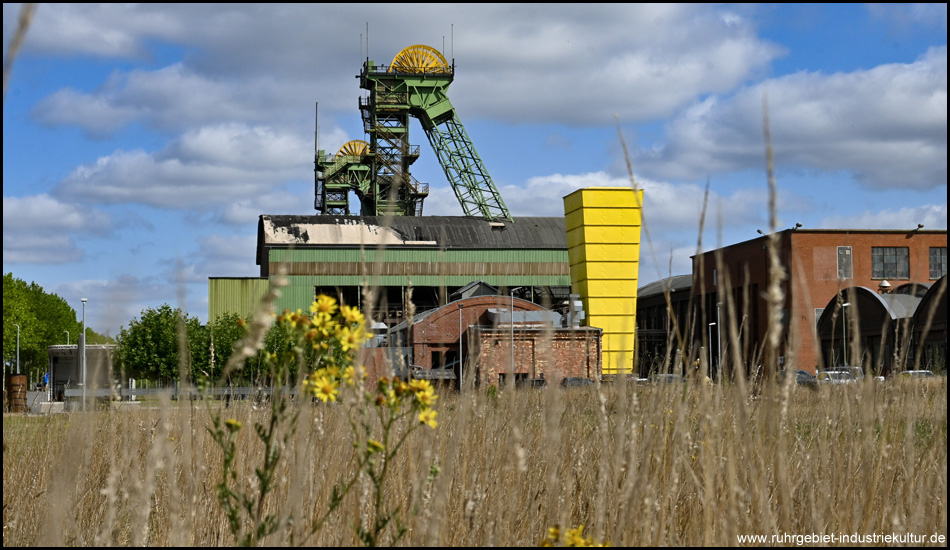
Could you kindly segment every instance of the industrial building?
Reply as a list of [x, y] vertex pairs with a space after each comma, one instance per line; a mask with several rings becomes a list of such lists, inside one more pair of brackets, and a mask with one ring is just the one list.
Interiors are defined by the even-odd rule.
[[[946, 230], [926, 230], [921, 226], [910, 230], [836, 230], [792, 228], [693, 256], [692, 290], [694, 314], [690, 316], [689, 332], [710, 360], [710, 372], [716, 378], [721, 370], [720, 363], [727, 369], [737, 357], [750, 373], [763, 363], [766, 338], [770, 327], [766, 297], [769, 286], [769, 264], [768, 239], [774, 238], [779, 264], [782, 268], [780, 320], [781, 324], [780, 340], [776, 355], [777, 367], [815, 371], [843, 364], [845, 360], [839, 340], [836, 352], [823, 355], [820, 350], [818, 325], [831, 299], [848, 287], [863, 287], [877, 294], [889, 292], [892, 287], [912, 283], [928, 287], [946, 275], [947, 234]], [[730, 331], [734, 326], [739, 349], [735, 349]]]
[[[256, 253], [260, 278], [209, 278], [209, 320], [228, 312], [250, 317], [274, 280], [282, 281], [274, 309], [306, 309], [318, 294], [327, 294], [356, 307], [390, 333], [389, 351], [363, 354], [374, 373], [379, 371], [378, 363], [400, 357], [424, 376], [433, 377], [454, 363], [456, 371], [468, 363], [485, 374], [478, 379], [492, 384], [509, 374], [517, 381], [526, 377], [600, 376], [601, 330], [559, 326], [560, 315], [550, 309], [567, 306], [572, 282], [565, 217], [512, 217], [449, 99], [448, 91], [456, 68], [436, 49], [419, 45], [402, 49], [388, 66], [367, 59], [358, 78], [365, 93], [358, 103], [367, 140], [351, 140], [331, 155], [315, 146], [315, 216], [260, 215]], [[421, 216], [429, 185], [413, 178], [409, 169], [421, 153], [409, 140], [410, 119], [418, 120], [466, 216]], [[439, 324], [452, 315], [459, 318], [458, 330], [447, 330]], [[540, 353], [542, 340], [562, 350], [553, 356]], [[360, 215], [353, 215], [350, 197], [357, 196]], [[508, 338], [493, 337], [495, 330], [507, 330]], [[594, 356], [573, 355], [579, 349]], [[494, 353], [505, 346], [507, 354]]]
[[[82, 390], [83, 386], [83, 371], [82, 367], [83, 353], [82, 346], [75, 345], [58, 345], [48, 346], [47, 353], [49, 359], [50, 387], [52, 401], [64, 401], [66, 389]], [[87, 363], [85, 378], [87, 389], [92, 390], [112, 387], [116, 375], [113, 371], [113, 356], [116, 346], [111, 344], [105, 345], [91, 345], [85, 346], [85, 359]]]
[[653, 374], [672, 372], [682, 374], [682, 355], [692, 344], [688, 330], [692, 299], [692, 274], [674, 276], [647, 284], [639, 287], [637, 294], [637, 354], [636, 369], [639, 377], [646, 378]]
[[600, 379], [602, 373], [601, 352], [602, 330], [595, 328], [581, 327], [571, 323], [569, 316], [513, 296], [484, 295], [459, 299], [439, 308], [426, 311], [393, 327], [389, 332], [389, 345], [396, 348], [406, 347], [406, 363], [410, 364], [413, 377], [459, 381], [470, 380], [476, 385], [512, 382], [519, 384], [544, 380], [556, 383], [562, 379], [579, 377]]
[[946, 276], [933, 283], [906, 284], [892, 290], [886, 287], [877, 289], [857, 286], [843, 289], [828, 301], [818, 321], [817, 331], [820, 342], [820, 351], [825, 365], [840, 365], [857, 366], [874, 375], [887, 377], [899, 371], [921, 369], [943, 371], [946, 367], [947, 328], [946, 307]]

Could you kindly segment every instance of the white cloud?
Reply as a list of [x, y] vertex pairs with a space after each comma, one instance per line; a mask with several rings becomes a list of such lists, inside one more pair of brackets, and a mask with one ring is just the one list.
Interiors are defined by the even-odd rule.
[[167, 303], [173, 307], [181, 307], [173, 297], [180, 295], [175, 286], [154, 280], [140, 278], [132, 275], [125, 274], [112, 279], [78, 280], [52, 285], [50, 290], [61, 296], [70, 297], [70, 305], [81, 315], [82, 307], [79, 297], [88, 298], [85, 308], [87, 326], [99, 333], [114, 336], [118, 334], [121, 327], [128, 326], [130, 320], [140, 317], [143, 310]]
[[669, 178], [697, 178], [706, 174], [764, 166], [763, 99], [767, 93], [772, 145], [777, 167], [849, 172], [862, 184], [872, 189], [897, 188], [931, 189], [946, 184], [947, 59], [945, 46], [932, 49], [913, 63], [882, 65], [869, 70], [828, 75], [803, 72], [779, 78], [745, 90], [729, 98], [709, 98], [695, 105], [671, 124], [669, 131], [669, 144], [638, 159], [638, 165], [653, 175]]
[[924, 224], [925, 229], [947, 229], [947, 204], [938, 205], [924, 205], [916, 207], [907, 207], [894, 210], [886, 209], [874, 212], [868, 211], [859, 214], [842, 216], [830, 216], [819, 222], [819, 227], [830, 229], [852, 228], [873, 229], [914, 229], [920, 224]]
[[[465, 19], [446, 55], [457, 53], [457, 84], [450, 92], [463, 117], [488, 117], [514, 122], [566, 122], [584, 125], [612, 124], [616, 115], [628, 122], [668, 116], [700, 94], [725, 92], [765, 69], [781, 50], [757, 37], [751, 24], [739, 16], [708, 6], [629, 4], [592, 4], [577, 10], [514, 4], [425, 6], [425, 15], [401, 5], [378, 5], [367, 15], [360, 7], [231, 5], [225, 9], [217, 5], [61, 6], [41, 10], [32, 30], [32, 47], [68, 55], [89, 54], [125, 57], [137, 55], [154, 41], [194, 51], [182, 62], [158, 69], [117, 72], [89, 93], [66, 88], [49, 96], [33, 113], [47, 125], [78, 125], [94, 135], [104, 135], [136, 119], [169, 129], [230, 122], [300, 125], [313, 102], [318, 100], [329, 116], [354, 116], [354, 100], [361, 92], [354, 78], [362, 64], [357, 40], [367, 17], [381, 22], [371, 44], [372, 58], [385, 65], [404, 47], [420, 42], [441, 48], [453, 22]], [[348, 37], [353, 42], [352, 57], [336, 54]], [[99, 28], [101, 36], [91, 39], [81, 30]]]
[[111, 226], [111, 217], [100, 210], [81, 207], [62, 202], [45, 194], [26, 197], [3, 197], [3, 249], [4, 263], [35, 263], [46, 264], [69, 263], [82, 259], [84, 254], [75, 241], [75, 234], [104, 235]]
[[181, 259], [166, 259], [164, 263], [170, 267], [166, 275], [170, 282], [178, 281], [208, 285], [208, 277], [254, 277], [260, 275], [260, 268], [256, 264], [256, 256], [257, 234], [251, 235], [209, 235], [198, 240], [198, 250]]
[[229, 204], [265, 195], [278, 189], [288, 181], [311, 179], [310, 145], [295, 137], [277, 132], [270, 128], [230, 124], [190, 131], [163, 150], [153, 154], [142, 151], [121, 151], [75, 169], [60, 185], [58, 193], [73, 200], [96, 201], [107, 203], [139, 203], [161, 208], [199, 209]]

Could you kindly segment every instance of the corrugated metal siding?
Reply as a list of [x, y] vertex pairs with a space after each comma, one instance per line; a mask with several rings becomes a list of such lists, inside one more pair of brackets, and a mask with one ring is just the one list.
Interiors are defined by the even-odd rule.
[[[382, 251], [382, 262], [424, 262], [428, 263], [451, 262], [539, 262], [568, 263], [567, 249], [461, 249], [449, 250], [406, 248], [387, 248]], [[298, 249], [270, 249], [269, 258], [272, 265], [283, 262], [350, 262], [359, 263], [364, 261], [371, 264], [377, 261], [380, 251], [373, 249], [361, 250], [357, 248], [343, 248]]]
[[309, 313], [309, 308], [314, 299], [315, 284], [312, 277], [299, 278], [295, 277], [290, 277], [290, 285], [280, 288], [280, 295], [276, 301], [274, 309], [276, 313], [280, 313], [286, 310], [295, 311], [299, 309]]
[[[375, 286], [390, 286], [394, 287], [405, 286], [410, 282], [414, 286], [419, 287], [426, 286], [439, 287], [443, 286], [452, 287], [462, 287], [472, 282], [471, 276], [421, 276], [408, 278], [404, 276], [385, 276], [381, 277], [371, 277], [369, 283]], [[479, 279], [488, 284], [498, 287], [529, 286], [570, 286], [570, 275], [548, 276], [518, 276], [492, 276]], [[289, 277], [291, 287], [302, 286], [308, 288], [310, 293], [308, 300], [312, 299], [312, 292], [316, 286], [326, 287], [335, 286], [360, 286], [364, 283], [362, 276], [293, 276]]]
[[249, 318], [258, 310], [261, 298], [267, 293], [269, 281], [265, 278], [209, 278], [209, 321], [213, 321], [217, 317], [226, 313], [236, 313], [244, 318]]

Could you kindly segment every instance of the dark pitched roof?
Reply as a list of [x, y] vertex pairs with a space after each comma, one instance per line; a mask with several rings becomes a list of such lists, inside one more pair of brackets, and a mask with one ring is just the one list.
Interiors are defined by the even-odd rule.
[[490, 222], [479, 218], [442, 216], [396, 217], [316, 215], [312, 216], [290, 215], [261, 215], [259, 225], [259, 246], [331, 246], [335, 245], [436, 246], [447, 249], [460, 248], [473, 249], [567, 249], [566, 229], [563, 217], [519, 217], [516, 221]]

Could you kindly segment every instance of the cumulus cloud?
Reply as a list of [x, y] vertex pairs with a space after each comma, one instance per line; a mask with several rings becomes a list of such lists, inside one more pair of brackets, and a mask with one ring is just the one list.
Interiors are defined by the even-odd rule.
[[167, 266], [166, 275], [169, 282], [180, 281], [186, 283], [198, 283], [207, 285], [209, 277], [255, 277], [260, 275], [260, 268], [256, 264], [256, 255], [257, 235], [223, 235], [213, 234], [198, 239], [198, 249], [184, 258], [167, 258], [162, 262]]
[[77, 168], [65, 178], [57, 190], [58, 194], [69, 199], [110, 203], [139, 203], [161, 208], [198, 209], [229, 204], [268, 194], [290, 180], [312, 179], [311, 148], [304, 140], [263, 127], [252, 127], [240, 124], [230, 124], [211, 127], [204, 127], [188, 132], [156, 154], [143, 151], [120, 151]]
[[763, 99], [767, 96], [772, 141], [777, 167], [847, 172], [863, 185], [871, 189], [900, 188], [932, 189], [946, 184], [947, 52], [945, 46], [930, 50], [913, 63], [883, 65], [867, 70], [827, 75], [803, 72], [775, 79], [739, 92], [731, 97], [710, 97], [692, 107], [670, 125], [668, 144], [654, 151], [641, 153], [639, 164], [652, 174], [670, 178], [694, 178], [705, 174], [744, 169], [764, 165]]
[[48, 264], [69, 263], [82, 259], [84, 253], [75, 240], [75, 235], [103, 235], [111, 228], [111, 217], [98, 209], [90, 209], [63, 202], [45, 194], [26, 197], [3, 197], [3, 249], [4, 263], [33, 263]]
[[[157, 70], [136, 70], [128, 72], [113, 72], [106, 81], [91, 91], [85, 92], [72, 88], [61, 89], [43, 99], [32, 109], [32, 116], [46, 126], [77, 126], [93, 137], [104, 138], [133, 122], [140, 122], [164, 130], [181, 130], [227, 123], [261, 124], [283, 124], [291, 128], [303, 128], [316, 98], [294, 81], [276, 82], [271, 76], [255, 75], [240, 79], [221, 77], [217, 78], [197, 72], [180, 62]], [[352, 87], [350, 98], [358, 94]]]
[[62, 296], [76, 297], [70, 299], [70, 304], [78, 313], [83, 309], [78, 297], [86, 297], [88, 301], [85, 308], [87, 325], [98, 332], [113, 336], [117, 335], [123, 326], [128, 326], [130, 320], [140, 317], [143, 310], [167, 303], [173, 307], [179, 307], [179, 303], [169, 297], [177, 296], [176, 287], [151, 278], [142, 278], [124, 273], [113, 279], [95, 279], [77, 280], [50, 285], [51, 291]]
[[939, 205], [925, 205], [895, 209], [886, 209], [878, 211], [866, 211], [860, 214], [843, 216], [830, 216], [820, 221], [818, 227], [828, 229], [855, 228], [870, 229], [913, 229], [922, 223], [926, 229], [947, 229], [947, 204]]
[[[380, 33], [371, 50], [378, 63], [388, 64], [400, 49], [420, 41], [441, 49], [452, 20], [466, 20], [446, 55], [458, 54], [457, 81], [451, 95], [467, 116], [518, 122], [565, 122], [583, 125], [612, 124], [616, 115], [628, 122], [668, 116], [700, 94], [725, 92], [765, 69], [783, 50], [757, 37], [753, 25], [737, 14], [706, 6], [633, 4], [585, 5], [576, 15], [533, 5], [481, 5], [477, 11], [463, 5], [427, 6], [425, 16], [401, 5], [378, 5], [368, 16], [388, 28], [405, 29], [405, 33]], [[355, 98], [361, 93], [354, 78], [362, 62], [356, 38], [363, 29], [339, 24], [353, 18], [351, 9], [321, 5], [319, 16], [311, 5], [233, 5], [227, 8], [193, 5], [124, 7], [108, 5], [81, 7], [66, 5], [41, 10], [33, 29], [32, 47], [71, 56], [79, 53], [125, 57], [138, 55], [150, 41], [197, 49], [184, 61], [153, 70], [118, 71], [90, 92], [66, 88], [53, 93], [34, 110], [34, 116], [47, 125], [76, 125], [99, 137], [137, 120], [166, 129], [234, 122], [299, 125], [308, 106], [319, 100], [331, 116], [352, 114]], [[339, 52], [348, 32], [354, 45], [351, 57], [326, 52]], [[99, 27], [102, 35], [91, 41], [80, 29]], [[534, 24], [526, 28], [523, 17], [530, 17]]]

